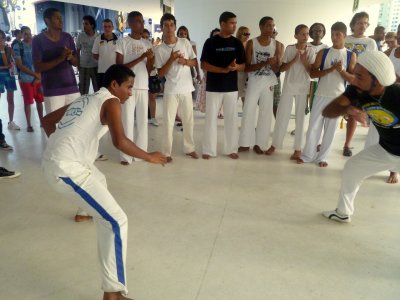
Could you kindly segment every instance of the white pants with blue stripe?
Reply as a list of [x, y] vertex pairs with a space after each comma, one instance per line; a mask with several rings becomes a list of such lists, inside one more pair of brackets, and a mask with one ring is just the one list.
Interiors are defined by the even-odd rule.
[[110, 193], [107, 188], [105, 177], [98, 169], [93, 166], [88, 167], [77, 163], [56, 163], [47, 161], [42, 164], [47, 179], [51, 186], [64, 195], [68, 199], [72, 200], [92, 216], [96, 226], [99, 257], [102, 276], [102, 289], [106, 292], [121, 292], [127, 295], [126, 274], [126, 266], [125, 268], [128, 223], [127, 216]]

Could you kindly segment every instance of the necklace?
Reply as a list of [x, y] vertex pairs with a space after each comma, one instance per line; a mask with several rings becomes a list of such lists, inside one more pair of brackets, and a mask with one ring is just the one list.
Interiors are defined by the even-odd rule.
[[175, 38], [175, 43], [168, 44], [164, 42], [166, 41], [163, 41], [163, 42], [168, 48], [173, 49], [175, 48], [177, 42], [177, 38]]

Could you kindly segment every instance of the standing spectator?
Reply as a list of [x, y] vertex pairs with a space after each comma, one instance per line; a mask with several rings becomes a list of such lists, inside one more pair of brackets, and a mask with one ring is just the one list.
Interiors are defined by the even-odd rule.
[[[132, 33], [118, 41], [116, 52], [117, 52], [116, 60], [117, 64], [123, 64], [132, 70], [136, 74], [132, 94], [122, 108], [122, 117], [126, 135], [130, 140], [134, 141], [137, 146], [147, 152], [148, 140], [148, 122], [147, 118], [148, 108], [148, 79], [150, 71], [154, 64], [154, 56], [151, 43], [141, 37], [144, 29], [144, 22], [142, 14], [136, 10], [128, 14], [128, 23]], [[120, 156], [122, 165], [128, 165], [132, 163], [132, 157], [122, 152], [121, 151]], [[135, 138], [134, 129], [135, 116], [136, 120], [137, 134]]]
[[[2, 130], [2, 122], [0, 118], [0, 149], [4, 151], [11, 151], [13, 150], [12, 146], [8, 145], [5, 140], [5, 137]], [[20, 172], [12, 171], [5, 169], [7, 168], [1, 167], [0, 168], [0, 179], [3, 178], [14, 178], [20, 176], [21, 174]]]
[[12, 50], [14, 48], [15, 44], [19, 44], [20, 47], [22, 45], [22, 41], [21, 43], [23, 37], [22, 30], [18, 29], [17, 29], [15, 30], [14, 30], [13, 34], [15, 37], [16, 38], [12, 41], [11, 46]]
[[[350, 28], [353, 34], [346, 37], [345, 43], [345, 47], [349, 50], [355, 52], [357, 56], [366, 51], [370, 51], [377, 50], [377, 46], [376, 42], [372, 39], [364, 35], [365, 32], [369, 25], [369, 15], [365, 12], [359, 12], [354, 15], [350, 23]], [[348, 115], [346, 127], [346, 138], [345, 143], [343, 149], [343, 156], [352, 156], [351, 144], [352, 138], [354, 134], [357, 127], [357, 122], [354, 120], [352, 115]]]
[[207, 71], [206, 96], [206, 106], [205, 127], [203, 141], [203, 159], [209, 159], [217, 155], [217, 117], [219, 109], [223, 104], [224, 116], [224, 151], [226, 155], [232, 159], [238, 159], [239, 155], [237, 154], [238, 146], [237, 103], [238, 94], [237, 73], [244, 70], [245, 52], [242, 43], [236, 38], [232, 36], [236, 29], [236, 15], [231, 12], [224, 12], [220, 15], [219, 22], [221, 29], [220, 34], [207, 39], [204, 45], [201, 60], [201, 65], [203, 70]]
[[118, 38], [113, 32], [114, 28], [113, 23], [110, 19], [104, 19], [102, 24], [103, 30], [103, 34], [97, 36], [94, 41], [92, 51], [93, 58], [98, 61], [97, 80], [99, 87], [104, 87], [103, 80], [104, 74], [108, 68], [116, 62], [116, 50]]
[[79, 60], [79, 90], [82, 95], [89, 93], [90, 82], [91, 80], [94, 92], [98, 91], [99, 88], [97, 80], [97, 70], [98, 64], [92, 53], [93, 45], [95, 40], [99, 35], [96, 31], [96, 21], [91, 15], [87, 15], [82, 18], [83, 24], [83, 31], [78, 35], [76, 43], [77, 52], [77, 56]]
[[41, 73], [46, 114], [49, 113], [72, 102], [79, 97], [79, 92], [74, 72], [72, 65], [77, 66], [78, 62], [75, 52], [76, 52], [74, 41], [71, 35], [62, 31], [63, 22], [61, 14], [59, 10], [55, 8], [47, 8], [42, 15], [46, 24], [47, 30], [34, 37], [32, 43], [32, 56], [35, 71]]
[[164, 39], [163, 43], [155, 49], [155, 63], [160, 77], [166, 77], [164, 92], [163, 105], [164, 124], [163, 147], [163, 154], [167, 156], [167, 162], [172, 162], [171, 151], [172, 153], [173, 134], [174, 122], [177, 110], [179, 110], [183, 125], [183, 136], [184, 150], [185, 154], [195, 159], [199, 159], [195, 149], [193, 134], [193, 106], [191, 92], [194, 90], [191, 73], [191, 67], [195, 67], [197, 63], [197, 59], [191, 44], [187, 38], [179, 38], [175, 36], [176, 24], [176, 18], [171, 14], [167, 13], [162, 16], [160, 23], [163, 33]]
[[0, 29], [0, 95], [6, 91], [7, 91], [8, 113], [9, 116], [8, 129], [13, 130], [20, 130], [20, 127], [14, 123], [13, 119], [14, 115], [14, 93], [17, 89], [16, 84], [15, 77], [10, 74], [11, 61], [12, 57], [12, 50], [6, 43], [6, 36], [4, 32]]
[[382, 51], [382, 46], [381, 41], [382, 43], [385, 39], [385, 28], [382, 26], [377, 26], [374, 30], [374, 35], [373, 35], [369, 37], [375, 40], [377, 47], [378, 51]]
[[24, 102], [24, 107], [27, 124], [27, 132], [33, 132], [34, 130], [31, 124], [31, 106], [35, 101], [40, 122], [43, 117], [43, 103], [44, 99], [42, 91], [41, 78], [40, 74], [34, 71], [32, 59], [32, 36], [30, 28], [24, 25], [21, 29], [23, 37], [22, 48], [20, 44], [15, 44], [13, 49], [15, 54], [16, 64], [19, 69], [19, 82]]
[[386, 43], [388, 48], [384, 53], [389, 56], [393, 53], [391, 52], [394, 51], [399, 47], [398, 42], [398, 37], [397, 37], [395, 32], [388, 32], [385, 36], [385, 43]]
[[[242, 71], [244, 72], [238, 72], [238, 97], [241, 98], [242, 103], [244, 104], [245, 98], [246, 87], [248, 75], [247, 72]], [[244, 49], [246, 49], [246, 45], [249, 39], [251, 34], [249, 28], [244, 26], [240, 26], [238, 30], [237, 29], [236, 38], [237, 38], [242, 42]]]
[[[34, 37], [32, 43], [32, 56], [35, 71], [41, 73], [45, 107], [46, 113], [48, 114], [62, 107], [71, 103], [80, 96], [73, 67], [78, 65], [78, 59], [75, 54], [76, 50], [74, 41], [71, 35], [62, 31], [63, 24], [61, 14], [59, 10], [55, 8], [47, 8], [42, 15], [47, 27], [47, 30]], [[79, 208], [75, 216], [75, 222], [87, 221], [93, 218]]]
[[255, 143], [253, 149], [257, 154], [263, 154], [267, 148], [271, 129], [273, 110], [272, 112], [273, 100], [273, 86], [278, 83], [276, 76], [272, 67], [279, 66], [280, 62], [278, 58], [283, 50], [283, 45], [276, 41], [272, 36], [275, 25], [273, 18], [265, 16], [260, 19], [259, 23], [260, 35], [248, 41], [246, 49], [246, 64], [245, 71], [249, 72], [248, 88], [246, 92], [246, 101], [244, 102], [242, 124], [239, 139], [239, 152], [248, 151], [251, 145], [251, 139], [255, 134]]

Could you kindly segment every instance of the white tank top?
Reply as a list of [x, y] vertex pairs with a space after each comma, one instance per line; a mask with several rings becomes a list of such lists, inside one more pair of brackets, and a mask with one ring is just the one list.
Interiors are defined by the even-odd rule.
[[[276, 43], [275, 39], [271, 39], [269, 46], [263, 46], [259, 43], [257, 38], [252, 38], [253, 45], [252, 64], [256, 64], [261, 62], [265, 62], [268, 58], [273, 57], [275, 54], [276, 47]], [[257, 82], [257, 84], [262, 84], [267, 86], [272, 86], [277, 84], [277, 78], [270, 65], [267, 65], [256, 71], [248, 73], [249, 78], [249, 82]]]
[[106, 100], [117, 97], [113, 95], [106, 88], [102, 88], [94, 94], [81, 96], [72, 103], [71, 103], [66, 112], [58, 124], [56, 131], [49, 138], [43, 157], [43, 161], [50, 161], [56, 164], [61, 165], [67, 163], [79, 163], [86, 166], [92, 165], [96, 158], [100, 138], [108, 131], [108, 125], [101, 125], [100, 116], [100, 111], [103, 104]]
[[[342, 94], [345, 90], [345, 82], [344, 80], [337, 71], [334, 71], [320, 78], [317, 89], [315, 95], [334, 98]], [[338, 49], [330, 48], [324, 62], [323, 70], [330, 68], [334, 64], [340, 60], [342, 61], [342, 66], [347, 69], [347, 48]]]
[[389, 57], [392, 62], [394, 66], [396, 75], [399, 76], [400, 76], [400, 58], [395, 57], [395, 49], [393, 49], [390, 54]]

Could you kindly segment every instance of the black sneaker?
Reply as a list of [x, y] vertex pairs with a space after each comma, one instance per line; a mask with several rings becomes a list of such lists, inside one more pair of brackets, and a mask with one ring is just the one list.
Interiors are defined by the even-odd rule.
[[21, 173], [20, 172], [10, 171], [2, 167], [0, 167], [0, 178], [15, 178], [21, 175]]
[[13, 149], [13, 147], [9, 145], [4, 141], [1, 143], [0, 144], [0, 149], [6, 151], [12, 151]]

